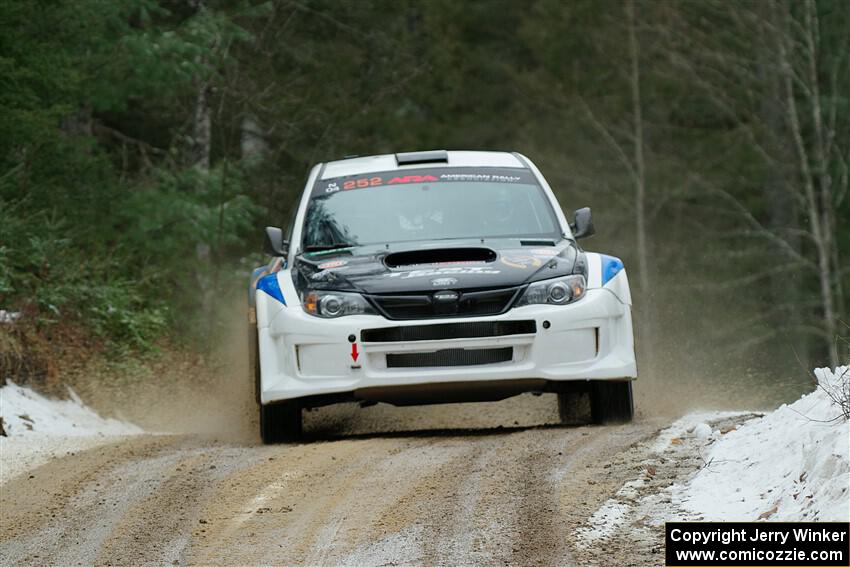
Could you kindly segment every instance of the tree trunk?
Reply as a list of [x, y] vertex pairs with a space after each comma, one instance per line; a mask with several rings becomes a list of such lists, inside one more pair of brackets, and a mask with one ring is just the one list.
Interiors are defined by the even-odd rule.
[[[789, 247], [799, 255], [803, 255], [803, 243], [801, 238], [800, 209], [787, 164], [794, 164], [794, 156], [787, 144], [789, 133], [785, 119], [784, 88], [781, 72], [776, 69], [776, 48], [769, 42], [759, 43], [757, 64], [758, 80], [763, 86], [763, 94], [760, 98], [757, 110], [758, 122], [764, 142], [765, 178], [762, 186], [763, 198], [768, 207], [769, 218], [767, 228], [777, 234], [782, 234]], [[770, 278], [771, 304], [781, 307], [776, 319], [768, 322], [778, 328], [790, 329], [788, 336], [796, 354], [808, 368], [811, 364], [811, 341], [807, 335], [795, 331], [804, 327], [805, 319], [801, 306], [806, 293], [805, 278], [791, 277], [786, 273], [778, 273]], [[772, 8], [768, 3], [754, 4], [761, 20], [772, 26], [776, 24]], [[778, 348], [787, 351], [787, 345], [777, 343]]]
[[821, 267], [822, 290], [826, 290], [824, 297], [824, 305], [829, 307], [826, 324], [829, 341], [830, 362], [833, 367], [838, 366], [837, 337], [837, 320], [839, 315], [840, 303], [836, 304], [835, 297], [840, 295], [837, 291], [835, 272], [839, 267], [835, 262], [838, 258], [832, 180], [829, 170], [829, 158], [825, 150], [827, 134], [822, 110], [818, 68], [819, 38], [817, 8], [812, 0], [807, 0], [805, 4], [805, 19], [804, 23], [810, 96], [809, 101], [814, 132], [813, 141], [813, 149], [816, 179], [818, 183], [822, 228], [823, 250], [819, 252], [819, 263]]
[[255, 116], [247, 114], [242, 118], [240, 127], [241, 131], [240, 142], [241, 157], [246, 160], [251, 161], [261, 159], [267, 155], [269, 150], [269, 146], [264, 137], [264, 133]]
[[211, 139], [211, 111], [209, 97], [209, 86], [206, 82], [198, 85], [195, 101], [195, 106], [193, 115], [191, 148], [189, 150], [189, 164], [203, 171], [208, 171], [210, 167]]
[[655, 365], [654, 332], [654, 301], [651, 287], [646, 216], [646, 173], [644, 151], [644, 137], [641, 94], [640, 55], [636, 26], [635, 0], [627, 0], [626, 5], [628, 28], [630, 71], [629, 77], [632, 107], [634, 164], [633, 175], [635, 207], [635, 221], [637, 256], [638, 280], [642, 305], [638, 327], [641, 350], [651, 372]]
[[651, 291], [650, 283], [646, 220], [646, 188], [642, 110], [639, 59], [639, 46], [636, 34], [636, 18], [634, 0], [626, 2], [628, 21], [629, 49], [631, 66], [630, 80], [633, 116], [634, 139], [635, 187], [635, 206], [636, 236], [639, 278], [640, 293], [647, 294]]
[[[818, 148], [819, 140], [814, 141], [815, 160], [810, 155], [810, 149], [806, 145], [798, 109], [794, 85], [795, 71], [792, 66], [789, 53], [792, 45], [790, 20], [792, 16], [786, 4], [784, 16], [787, 21], [778, 40], [778, 48], [783, 75], [789, 124], [799, 162], [800, 176], [803, 187], [803, 197], [809, 222], [809, 229], [816, 251], [824, 336], [831, 366], [838, 366], [837, 339], [837, 319], [833, 283], [832, 263], [835, 240], [829, 221], [832, 202], [830, 186], [812, 171], [811, 162], [819, 169], [823, 167]], [[807, 16], [804, 28], [807, 43], [806, 50], [811, 51], [806, 76], [809, 80], [808, 102], [811, 106], [816, 139], [821, 118], [817, 86], [816, 55], [813, 51], [816, 46], [813, 35], [810, 3], [807, 3]]]

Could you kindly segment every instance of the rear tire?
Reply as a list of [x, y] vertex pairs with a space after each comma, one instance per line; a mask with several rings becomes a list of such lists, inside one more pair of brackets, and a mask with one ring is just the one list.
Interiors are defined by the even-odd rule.
[[600, 381], [591, 381], [591, 415], [593, 423], [600, 424], [632, 421], [634, 412], [632, 385], [631, 381]]
[[300, 404], [294, 400], [275, 404], [265, 405], [260, 405], [260, 431], [263, 443], [270, 444], [296, 440], [300, 438], [302, 431], [302, 410]]

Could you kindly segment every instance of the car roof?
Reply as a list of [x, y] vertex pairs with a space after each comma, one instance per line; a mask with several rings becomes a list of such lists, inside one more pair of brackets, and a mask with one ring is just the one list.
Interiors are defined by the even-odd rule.
[[[515, 154], [507, 152], [485, 151], [436, 151], [432, 153], [446, 154], [446, 159], [432, 162], [421, 162], [399, 165], [396, 154], [386, 154], [351, 158], [327, 162], [324, 166], [321, 179], [326, 179], [374, 172], [425, 168], [430, 167], [484, 167], [527, 168], [526, 164]], [[422, 152], [423, 154], [432, 152]]]

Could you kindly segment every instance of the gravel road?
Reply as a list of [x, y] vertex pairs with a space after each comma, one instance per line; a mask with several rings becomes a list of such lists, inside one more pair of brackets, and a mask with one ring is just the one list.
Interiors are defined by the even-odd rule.
[[9, 481], [0, 488], [0, 563], [13, 565], [562, 565], [654, 565], [659, 559], [647, 549], [613, 549], [610, 554], [582, 550], [573, 531], [642, 467], [640, 448], [668, 422], [640, 418], [628, 425], [571, 427], [555, 425], [555, 397], [527, 395], [497, 403], [401, 408], [384, 406], [327, 408], [308, 413], [309, 443], [263, 447], [253, 439], [237, 440], [195, 435], [141, 435], [62, 458]]

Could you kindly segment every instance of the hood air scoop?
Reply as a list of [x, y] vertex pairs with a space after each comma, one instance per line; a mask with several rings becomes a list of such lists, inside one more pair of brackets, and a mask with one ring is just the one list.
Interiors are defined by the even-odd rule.
[[384, 260], [386, 266], [393, 268], [426, 264], [431, 264], [455, 262], [494, 262], [497, 256], [496, 252], [489, 248], [475, 247], [468, 247], [464, 248], [445, 248], [414, 250], [392, 253], [386, 256]]

